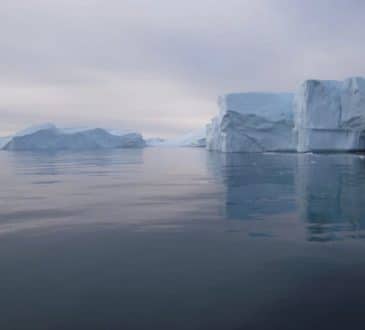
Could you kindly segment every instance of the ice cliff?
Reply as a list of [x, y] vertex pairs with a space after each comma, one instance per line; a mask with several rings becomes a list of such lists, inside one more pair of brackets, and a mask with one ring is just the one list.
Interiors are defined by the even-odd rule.
[[356, 77], [347, 79], [345, 81], [307, 80], [300, 85], [295, 96], [294, 106], [295, 122], [295, 133], [297, 137], [297, 152], [316, 151], [353, 151], [365, 149], [365, 79]]
[[365, 78], [353, 77], [344, 81], [310, 80], [304, 81], [299, 87], [295, 95], [288, 93], [275, 94], [271, 93], [243, 93], [229, 94], [219, 98], [220, 112], [207, 127], [207, 149], [225, 152], [296, 151], [300, 152], [315, 151], [352, 151], [365, 150]]
[[289, 93], [236, 93], [226, 95], [219, 98], [218, 102], [220, 109], [219, 115], [212, 120], [207, 126], [207, 131], [206, 142], [208, 150], [214, 150], [224, 152], [251, 152], [274, 151], [291, 151], [295, 150], [295, 143], [293, 133], [293, 111], [292, 106], [293, 98], [293, 94]]
[[30, 150], [41, 151], [70, 150], [84, 150], [101, 149], [124, 148], [137, 148], [144, 147], [145, 142], [139, 133], [129, 132], [110, 131], [100, 128], [59, 128], [52, 124], [45, 124], [38, 126], [33, 126], [16, 134], [2, 143], [2, 150], [26, 151]]

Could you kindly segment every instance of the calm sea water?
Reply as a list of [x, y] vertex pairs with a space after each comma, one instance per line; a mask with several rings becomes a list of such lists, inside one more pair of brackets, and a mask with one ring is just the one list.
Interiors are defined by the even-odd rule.
[[150, 148], [143, 150], [120, 150], [104, 152], [64, 153], [49, 154], [0, 152], [0, 329], [243, 329], [363, 329], [365, 322], [363, 304], [365, 297], [365, 156], [350, 154], [219, 154], [207, 152], [203, 149], [169, 149]]

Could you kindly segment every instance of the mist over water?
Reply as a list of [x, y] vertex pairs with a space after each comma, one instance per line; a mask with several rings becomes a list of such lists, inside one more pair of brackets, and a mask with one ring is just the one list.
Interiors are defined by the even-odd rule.
[[0, 152], [0, 306], [2, 313], [0, 328], [11, 329], [287, 329], [306, 329], [313, 327], [341, 329], [364, 322], [361, 307], [365, 292], [362, 284], [365, 273], [364, 245], [365, 203], [365, 158], [355, 154], [230, 154], [210, 153], [202, 149], [147, 148], [143, 150], [120, 150], [73, 153], [54, 153]]

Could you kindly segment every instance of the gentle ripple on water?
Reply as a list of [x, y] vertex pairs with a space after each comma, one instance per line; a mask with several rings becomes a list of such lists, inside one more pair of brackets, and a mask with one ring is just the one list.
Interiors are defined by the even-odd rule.
[[202, 149], [148, 148], [144, 150], [123, 150], [50, 154], [0, 152], [0, 329], [73, 329], [148, 330], [152, 329], [201, 330], [241, 329], [246, 330], [356, 329], [364, 323], [363, 303], [365, 296], [364, 226], [365, 222], [365, 159], [356, 154], [227, 154], [209, 153]]
[[[323, 242], [364, 237], [365, 209], [365, 162], [362, 156], [351, 154], [228, 154], [208, 153], [202, 149], [165, 149], [151, 148], [143, 150], [125, 150], [76, 153], [0, 153], [1, 180], [0, 193], [0, 232], [6, 232], [9, 227], [9, 220], [13, 221], [12, 230], [27, 228], [46, 227], [67, 224], [103, 223], [151, 225], [155, 223], [184, 223], [242, 226], [242, 230], [254, 224], [269, 237], [304, 239], [314, 242]], [[63, 210], [73, 215], [61, 217], [59, 210]]]

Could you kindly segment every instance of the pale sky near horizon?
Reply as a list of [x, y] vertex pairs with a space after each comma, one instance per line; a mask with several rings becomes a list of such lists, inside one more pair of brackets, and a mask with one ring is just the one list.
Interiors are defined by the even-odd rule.
[[216, 99], [218, 95], [229, 92], [262, 91], [293, 91], [301, 80], [310, 78], [337, 79], [365, 75], [365, 44], [362, 39], [365, 28], [365, 1], [359, 0], [182, 0], [0, 0], [0, 137], [30, 125], [46, 122], [53, 122], [62, 126], [86, 125], [116, 128], [130, 128], [141, 132], [148, 137], [154, 136], [169, 137], [202, 127], [217, 113]]

